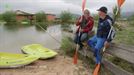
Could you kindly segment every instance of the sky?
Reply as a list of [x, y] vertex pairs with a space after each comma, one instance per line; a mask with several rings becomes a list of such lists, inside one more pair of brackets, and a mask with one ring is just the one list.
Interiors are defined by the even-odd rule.
[[[59, 14], [60, 13], [65, 10], [70, 11], [72, 13], [77, 14], [81, 14], [81, 8], [82, 0], [0, 0], [0, 11], [1, 13], [8, 10], [20, 10], [31, 13], [35, 13], [39, 11], [43, 11], [47, 13]], [[108, 8], [109, 12], [111, 12], [113, 7], [116, 5], [117, 5], [117, 0], [87, 0], [86, 5], [86, 9], [89, 9], [91, 13], [97, 13], [97, 11], [96, 10], [100, 8], [102, 6], [106, 6]], [[122, 7], [122, 12], [134, 12], [134, 0], [126, 0], [125, 4]]]

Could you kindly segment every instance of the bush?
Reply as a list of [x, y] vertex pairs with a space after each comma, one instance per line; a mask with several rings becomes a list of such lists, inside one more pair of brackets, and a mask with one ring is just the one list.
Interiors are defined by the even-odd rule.
[[16, 16], [15, 12], [11, 11], [6, 11], [6, 12], [2, 14], [2, 19], [7, 22], [16, 22]]
[[48, 24], [47, 17], [45, 13], [46, 12], [41, 12], [43, 11], [39, 12], [35, 14], [36, 20], [36, 29], [41, 31], [44, 30], [44, 32], [47, 28]]
[[0, 21], [2, 21], [3, 20], [2, 15], [1, 13], [0, 15]]
[[61, 50], [64, 50], [62, 52], [64, 53], [64, 57], [67, 53], [67, 55], [72, 56], [73, 56], [75, 50], [75, 46], [73, 42], [72, 38], [68, 37], [64, 37], [62, 40], [61, 46]]
[[36, 18], [36, 22], [47, 22], [47, 17], [45, 13], [46, 12], [39, 12], [35, 14]]
[[93, 17], [95, 21], [98, 21], [99, 19], [99, 15], [98, 14], [94, 14]]
[[64, 23], [71, 23], [72, 19], [73, 19], [72, 14], [68, 11], [63, 11], [60, 15], [61, 22]]
[[128, 18], [129, 24], [132, 26], [134, 26], [134, 14]]

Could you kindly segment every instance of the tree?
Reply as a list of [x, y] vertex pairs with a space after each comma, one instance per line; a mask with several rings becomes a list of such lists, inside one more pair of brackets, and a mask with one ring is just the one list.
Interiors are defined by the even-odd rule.
[[64, 23], [70, 23], [71, 22], [73, 18], [71, 13], [68, 11], [63, 11], [60, 15], [61, 22]]
[[98, 21], [99, 17], [99, 15], [98, 14], [94, 14], [93, 16], [94, 20]]
[[47, 22], [47, 17], [45, 13], [46, 12], [41, 12], [43, 11], [39, 12], [35, 14], [36, 20], [36, 28], [39, 30], [45, 29], [46, 31], [48, 24], [47, 25], [48, 20]]
[[36, 22], [46, 22], [47, 21], [47, 17], [45, 13], [46, 12], [39, 12], [35, 14], [36, 18]]
[[2, 14], [2, 19], [7, 22], [16, 22], [16, 16], [15, 12], [11, 11], [6, 11], [6, 12]]
[[0, 21], [3, 20], [2, 15], [1, 13], [0, 16]]

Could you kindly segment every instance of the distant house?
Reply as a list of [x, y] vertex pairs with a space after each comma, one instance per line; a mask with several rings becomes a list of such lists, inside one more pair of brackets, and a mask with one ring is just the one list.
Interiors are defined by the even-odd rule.
[[[35, 20], [35, 14], [28, 13], [20, 10], [17, 10], [16, 12], [15, 10], [17, 21], [21, 21], [25, 19], [34, 20]], [[56, 15], [48, 13], [45, 15], [47, 16], [47, 20], [50, 21], [54, 21], [56, 19]]]
[[46, 14], [47, 16], [47, 20], [50, 21], [54, 21], [56, 19], [56, 15], [52, 14]]
[[19, 22], [26, 19], [33, 20], [34, 18], [34, 14], [28, 13], [20, 10], [16, 10], [18, 11], [15, 11], [16, 15], [17, 22], [18, 20]]

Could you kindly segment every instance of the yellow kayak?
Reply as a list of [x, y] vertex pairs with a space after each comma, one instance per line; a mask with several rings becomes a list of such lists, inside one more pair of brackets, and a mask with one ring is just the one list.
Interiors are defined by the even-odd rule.
[[46, 59], [55, 57], [57, 54], [58, 53], [52, 50], [47, 48], [46, 48], [39, 44], [33, 44], [29, 45], [22, 47], [22, 51], [27, 54], [34, 55], [40, 57], [40, 59]]
[[0, 68], [9, 68], [18, 67], [22, 66], [27, 65], [37, 60], [38, 60], [39, 57], [31, 55], [21, 54], [8, 53], [0, 52]]

